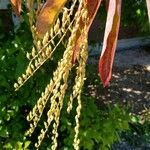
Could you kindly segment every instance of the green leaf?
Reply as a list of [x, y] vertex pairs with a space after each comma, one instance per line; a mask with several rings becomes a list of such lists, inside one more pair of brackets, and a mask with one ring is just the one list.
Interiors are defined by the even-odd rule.
[[7, 138], [8, 137], [8, 133], [7, 128], [0, 127], [0, 137]]
[[0, 75], [0, 86], [2, 86], [8, 88], [9, 86], [9, 85], [6, 78], [2, 75]]
[[26, 141], [24, 145], [24, 149], [26, 150], [29, 146], [31, 142], [32, 141]]
[[17, 150], [22, 150], [23, 149], [22, 145], [23, 147], [23, 143], [19, 141], [18, 140], [16, 147]]

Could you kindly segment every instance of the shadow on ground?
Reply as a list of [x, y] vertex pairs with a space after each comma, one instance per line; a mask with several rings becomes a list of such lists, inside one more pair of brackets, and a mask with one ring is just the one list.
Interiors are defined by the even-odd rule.
[[[116, 54], [115, 63], [114, 65], [112, 78], [110, 86], [106, 88], [103, 88], [99, 83], [99, 81], [95, 82], [92, 81], [100, 79], [94, 79], [94, 77], [89, 74], [91, 82], [88, 86], [88, 90], [91, 96], [95, 98], [96, 98], [97, 102], [100, 107], [106, 104], [114, 103], [119, 103], [122, 105], [126, 105], [132, 113], [141, 114], [150, 109], [150, 72], [149, 68], [150, 64], [150, 53], [142, 49], [143, 50], [136, 50], [132, 51], [132, 50], [119, 53]], [[95, 68], [97, 68], [97, 64], [95, 62], [99, 61], [95, 59], [93, 60], [95, 61], [90, 61], [90, 63], [92, 62], [90, 69], [93, 68], [93, 69], [91, 70], [95, 72], [95, 76], [97, 76], [97, 69], [94, 69]]]

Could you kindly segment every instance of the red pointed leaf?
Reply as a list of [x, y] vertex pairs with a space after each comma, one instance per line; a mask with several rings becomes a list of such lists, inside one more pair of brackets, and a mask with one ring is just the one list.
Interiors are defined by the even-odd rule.
[[[86, 0], [88, 12], [88, 17], [89, 19], [87, 31], [88, 32], [93, 21], [98, 10], [102, 0]], [[85, 37], [86, 39], [85, 34], [81, 34], [81, 32], [80, 32], [84, 27], [84, 23], [81, 19], [80, 24], [80, 29], [77, 33], [76, 38], [75, 44], [76, 43], [74, 48], [73, 59], [72, 57], [72, 62], [75, 63], [75, 61], [78, 55], [80, 48], [81, 45], [83, 40], [84, 40]]]
[[148, 13], [149, 21], [150, 24], [150, 0], [146, 0]]
[[110, 0], [105, 0], [105, 5], [106, 11], [108, 11], [109, 1]]
[[11, 0], [11, 4], [13, 8], [13, 9], [17, 16], [20, 16], [21, 8], [21, 0]]
[[96, 15], [102, 1], [103, 0], [85, 0], [87, 1], [88, 13], [89, 20], [88, 27], [88, 31]]
[[47, 0], [42, 9], [37, 19], [37, 25], [36, 23], [37, 32], [39, 36], [39, 37], [43, 37], [47, 31], [48, 31], [55, 21], [61, 10], [65, 4], [67, 0]]
[[107, 18], [106, 26], [105, 31], [104, 39], [103, 44], [102, 51], [99, 63], [99, 71], [100, 77], [104, 86], [108, 86], [111, 78], [112, 73], [112, 69], [115, 52], [117, 43], [118, 35], [120, 23], [121, 9], [121, 4], [122, 0], [110, 0], [109, 2]]

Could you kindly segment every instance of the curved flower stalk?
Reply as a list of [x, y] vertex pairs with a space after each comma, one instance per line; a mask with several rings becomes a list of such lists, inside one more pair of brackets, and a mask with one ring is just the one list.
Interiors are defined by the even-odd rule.
[[[57, 149], [58, 144], [57, 140], [58, 136], [58, 129], [60, 118], [60, 116], [68, 86], [69, 74], [74, 67], [76, 68], [76, 72], [75, 83], [72, 88], [72, 92], [68, 101], [67, 113], [71, 113], [72, 107], [75, 100], [77, 101], [78, 105], [76, 109], [76, 114], [75, 119], [76, 125], [74, 129], [75, 133], [74, 137], [73, 146], [75, 150], [79, 150], [80, 139], [78, 138], [80, 125], [79, 121], [81, 108], [82, 108], [81, 97], [82, 88], [84, 84], [85, 76], [85, 70], [88, 53], [87, 49], [88, 45], [88, 32], [100, 5], [103, 0], [47, 0], [43, 7], [41, 1], [37, 0], [38, 7], [36, 11], [33, 7], [34, 1], [32, 0], [27, 0], [26, 5], [29, 11], [28, 15], [32, 33], [34, 46], [33, 47], [31, 53], [27, 53], [26, 55], [29, 60], [29, 63], [24, 73], [20, 76], [15, 84], [14, 83], [15, 90], [19, 90], [34, 74], [47, 60], [52, 58], [53, 53], [57, 50], [59, 45], [64, 42], [68, 42], [67, 43], [62, 59], [58, 60], [58, 65], [45, 89], [42, 93], [36, 104], [29, 114], [28, 113], [27, 119], [30, 123], [30, 127], [26, 134], [31, 136], [38, 124], [48, 102], [48, 100], [50, 104], [49, 109], [47, 112], [47, 119], [43, 122], [44, 126], [39, 135], [35, 146], [38, 150], [50, 126], [52, 126], [52, 144], [51, 149], [53, 150]], [[102, 52], [99, 63], [99, 74], [104, 86], [108, 86], [111, 78], [113, 62], [116, 48], [119, 29], [121, 13], [121, 6], [122, 0], [107, 0], [108, 5], [107, 10], [108, 13], [106, 25], [103, 45]], [[21, 1], [11, 0], [14, 10], [20, 16], [21, 6]], [[148, 11], [149, 9], [149, 0], [147, 0]], [[69, 39], [66, 38], [66, 35], [69, 35]]]
[[[89, 18], [88, 17], [87, 3], [83, 0], [74, 0], [69, 9], [65, 4], [65, 0], [62, 7], [62, 2], [57, 1], [56, 3], [51, 3], [55, 1], [47, 1], [40, 13], [42, 17], [44, 11], [44, 17], [48, 12], [47, 8], [53, 10], [55, 5], [61, 5], [57, 7], [59, 10], [59, 14], [55, 12], [53, 13], [56, 15], [48, 24], [44, 24], [40, 23], [44, 20], [37, 18], [37, 24], [32, 30], [33, 36], [35, 41], [31, 53], [27, 53], [27, 57], [29, 60], [29, 64], [26, 69], [25, 73], [20, 76], [14, 86], [17, 90], [43, 65], [46, 60], [51, 58], [52, 55], [57, 48], [61, 42], [66, 41], [65, 37], [68, 33], [70, 36], [62, 59], [58, 61], [58, 65], [57, 69], [53, 73], [53, 77], [50, 81], [46, 87], [44, 92], [42, 92], [41, 96], [38, 100], [37, 103], [27, 117], [27, 119], [30, 123], [30, 127], [26, 134], [31, 136], [35, 129], [42, 115], [48, 101], [50, 101], [50, 105], [49, 109], [47, 113], [47, 120], [44, 121], [44, 127], [39, 134], [37, 143], [35, 145], [37, 149], [38, 149], [42, 142], [50, 126], [53, 126], [52, 133], [52, 144], [51, 149], [56, 149], [57, 147], [58, 128], [61, 110], [63, 106], [64, 97], [66, 93], [66, 90], [68, 86], [68, 82], [69, 74], [73, 67], [72, 59], [76, 42], [78, 35], [82, 35], [83, 39], [82, 44], [79, 45], [79, 56], [77, 60], [76, 75], [75, 84], [73, 90], [73, 99], [76, 99], [78, 103], [77, 110], [77, 114], [75, 117], [76, 124], [75, 129], [75, 135], [73, 145], [75, 149], [79, 149], [79, 140], [78, 136], [79, 130], [79, 121], [81, 106], [81, 92], [82, 88], [85, 78], [85, 68], [87, 57], [87, 30], [88, 26], [87, 26]], [[39, 27], [43, 25], [43, 29]], [[45, 28], [49, 28], [49, 30], [45, 30]], [[59, 38], [59, 41], [54, 39]], [[38, 20], [41, 21], [39, 24]], [[82, 21], [82, 26], [80, 25]]]

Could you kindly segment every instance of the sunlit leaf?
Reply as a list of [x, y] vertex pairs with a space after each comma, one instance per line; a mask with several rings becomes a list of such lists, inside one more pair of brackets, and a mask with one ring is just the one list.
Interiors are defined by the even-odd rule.
[[37, 19], [37, 25], [36, 23], [37, 30], [37, 34], [38, 32], [39, 37], [43, 37], [48, 30], [49, 32], [50, 27], [52, 26], [55, 21], [61, 10], [65, 4], [67, 0], [47, 0], [42, 9]]
[[21, 0], [11, 0], [11, 4], [13, 8], [13, 9], [17, 16], [20, 16], [21, 8]]
[[31, 143], [30, 141], [26, 141], [24, 145], [24, 149], [27, 149]]
[[[94, 19], [96, 14], [98, 10], [102, 0], [93, 0], [95, 1], [91, 0], [86, 0], [88, 12], [88, 16], [89, 20], [87, 24], [88, 24], [87, 32], [88, 32]], [[86, 38], [84, 33], [83, 35], [80, 31], [82, 31], [82, 30], [84, 27], [84, 23], [81, 19], [80, 21], [80, 28], [77, 32], [76, 39], [75, 43], [76, 42], [74, 49], [73, 57], [73, 61], [72, 59], [73, 63], [74, 63], [78, 55], [80, 48], [80, 47], [83, 42], [84, 38]]]
[[108, 86], [111, 78], [112, 73], [112, 69], [115, 52], [117, 43], [118, 35], [120, 23], [121, 9], [121, 4], [122, 0], [111, 0], [109, 1], [108, 12], [106, 25], [104, 39], [103, 44], [102, 51], [99, 63], [99, 71], [100, 77], [104, 86]]
[[150, 24], [150, 0], [146, 0], [148, 13], [149, 21]]

